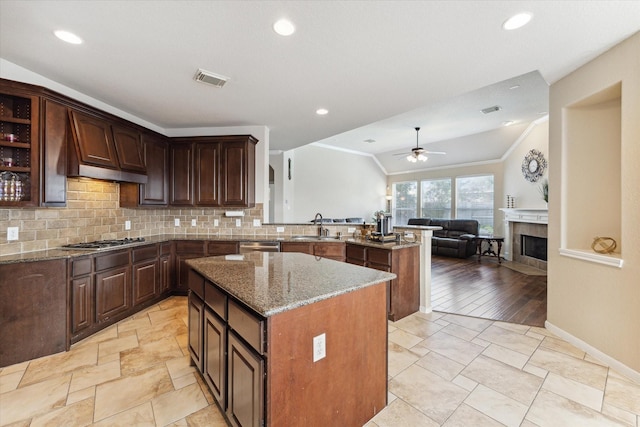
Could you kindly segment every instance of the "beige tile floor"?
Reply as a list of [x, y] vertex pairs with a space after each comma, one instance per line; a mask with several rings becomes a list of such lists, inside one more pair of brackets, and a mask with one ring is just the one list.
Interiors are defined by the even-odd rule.
[[[389, 325], [389, 405], [369, 422], [365, 427], [456, 426], [629, 426], [640, 427], [640, 386], [543, 329], [442, 313], [416, 314]], [[81, 342], [67, 352], [0, 369], [0, 426], [225, 426], [225, 422], [202, 380], [188, 362], [186, 297], [172, 297]]]

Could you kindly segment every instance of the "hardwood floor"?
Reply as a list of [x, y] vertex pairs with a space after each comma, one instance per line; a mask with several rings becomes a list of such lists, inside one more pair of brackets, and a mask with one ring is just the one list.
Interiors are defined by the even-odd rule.
[[503, 265], [498, 264], [497, 260], [484, 258], [479, 263], [476, 256], [466, 259], [461, 259], [438, 256], [432, 256], [432, 309], [436, 311], [457, 314], [526, 325], [543, 327], [546, 319], [547, 299], [547, 275], [527, 275], [513, 270]]

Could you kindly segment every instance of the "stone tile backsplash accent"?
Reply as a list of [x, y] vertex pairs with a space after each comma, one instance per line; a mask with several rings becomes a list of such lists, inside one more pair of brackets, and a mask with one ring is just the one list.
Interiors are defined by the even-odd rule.
[[[265, 236], [284, 237], [294, 235], [317, 235], [317, 229], [312, 225], [279, 225], [285, 228], [285, 232], [277, 233], [277, 225], [267, 225], [253, 226], [255, 220], [263, 221], [263, 204], [256, 204], [256, 208], [244, 209], [244, 217], [225, 217], [225, 211], [238, 209], [204, 208], [146, 208], [132, 209], [119, 207], [119, 187], [117, 183], [84, 178], [67, 178], [67, 206], [63, 208], [22, 208], [0, 209], [0, 256], [56, 248], [69, 243], [86, 242], [98, 240], [143, 237], [160, 234], [216, 236], [261, 237]], [[7, 227], [19, 226], [19, 240], [7, 242]], [[355, 225], [325, 225], [333, 236], [339, 231], [346, 234], [348, 228]], [[131, 221], [131, 230], [125, 230], [126, 220]], [[176, 218], [180, 220], [180, 226], [174, 226]], [[240, 219], [240, 226], [236, 226], [236, 219]], [[196, 219], [196, 226], [191, 225], [193, 219]]]

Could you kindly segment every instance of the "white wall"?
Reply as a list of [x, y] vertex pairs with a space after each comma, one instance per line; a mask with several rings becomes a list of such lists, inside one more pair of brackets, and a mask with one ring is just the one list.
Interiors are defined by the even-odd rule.
[[[326, 218], [362, 217], [369, 222], [374, 212], [385, 208], [386, 176], [372, 157], [359, 155], [312, 145], [307, 145], [285, 153], [285, 166], [284, 175], [287, 182], [289, 194], [284, 196], [289, 200], [290, 214], [285, 216], [286, 222], [309, 222], [318, 211]], [[292, 178], [290, 182], [286, 176], [286, 158], [292, 158]]]
[[[549, 153], [548, 119], [543, 119], [531, 125], [518, 142], [515, 144], [504, 158], [504, 190], [501, 207], [506, 207], [506, 196], [509, 195], [515, 197], [515, 208], [546, 208], [547, 206], [542, 197], [539, 190], [542, 182], [548, 178], [548, 167], [545, 171], [544, 174], [538, 182], [534, 183], [527, 181], [524, 177], [521, 169], [523, 159], [531, 149], [536, 149], [543, 154], [548, 163], [550, 162]], [[501, 213], [498, 218], [502, 219]]]
[[[549, 205], [548, 323], [581, 343], [621, 363], [633, 372], [625, 372], [619, 365], [614, 367], [640, 380], [640, 169], [638, 165], [640, 154], [640, 32], [636, 34], [552, 85], [550, 91], [549, 147], [552, 160], [549, 174], [551, 186]], [[586, 99], [617, 85], [621, 88], [618, 131], [609, 133], [606, 138], [618, 137], [619, 152], [616, 170], [610, 172], [621, 178], [612, 184], [606, 181], [608, 162], [596, 162], [596, 167], [585, 167], [581, 157], [571, 157], [569, 153], [576, 143], [585, 151], [606, 156], [610, 154], [609, 141], [598, 138], [594, 141], [572, 140], [571, 128], [581, 124], [567, 120], [567, 110]], [[609, 212], [611, 220], [620, 223], [621, 253], [609, 257], [624, 261], [620, 268], [562, 255], [559, 249], [581, 249], [587, 254], [597, 255], [588, 248], [562, 247], [572, 242], [562, 238], [574, 227], [585, 231], [584, 224], [590, 229], [581, 233], [584, 242], [589, 242], [600, 232], [590, 220], [593, 211], [598, 215]], [[609, 206], [597, 195], [598, 189], [593, 192], [591, 208], [579, 212], [571, 210], [577, 191], [568, 191], [586, 175], [603, 177], [608, 185], [618, 187], [611, 190], [618, 193], [616, 206]], [[591, 126], [589, 115], [581, 119], [585, 125]]]

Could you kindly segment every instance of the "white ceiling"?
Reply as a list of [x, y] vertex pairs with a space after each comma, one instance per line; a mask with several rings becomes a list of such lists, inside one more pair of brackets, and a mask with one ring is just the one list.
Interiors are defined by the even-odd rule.
[[[389, 173], [413, 166], [393, 153], [408, 151], [416, 143], [414, 127], [420, 125], [420, 145], [429, 150], [448, 152], [443, 156], [430, 156], [428, 167], [500, 158], [527, 126], [547, 109], [549, 85], [640, 30], [640, 1], [134, 1], [1, 1], [0, 6], [0, 57], [159, 126], [168, 135], [189, 135], [194, 128], [263, 125], [270, 128], [270, 149], [286, 150], [314, 142], [374, 154]], [[192, 80], [198, 67], [230, 77], [230, 81], [220, 90]], [[534, 13], [532, 23], [518, 30], [506, 32], [500, 26], [509, 16], [524, 10]], [[274, 33], [270, 26], [280, 17], [287, 17], [298, 27], [295, 35], [285, 38]], [[58, 28], [72, 31], [85, 40], [80, 46], [61, 43], [51, 33]], [[496, 104], [504, 108], [499, 112], [484, 116], [477, 110]], [[330, 111], [327, 116], [317, 116], [314, 111], [322, 106]], [[515, 120], [514, 126], [502, 127], [505, 120]], [[509, 90], [515, 80], [521, 88]]]

